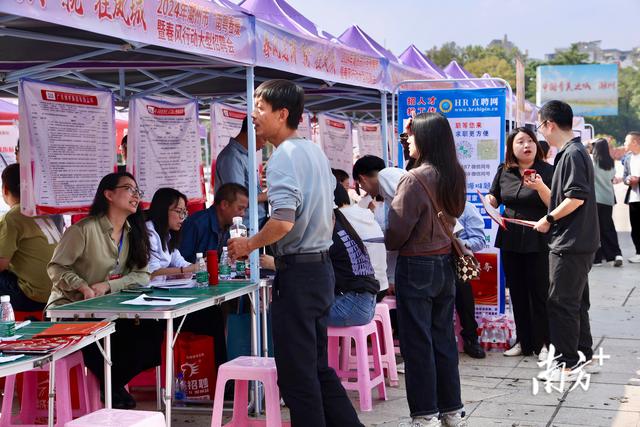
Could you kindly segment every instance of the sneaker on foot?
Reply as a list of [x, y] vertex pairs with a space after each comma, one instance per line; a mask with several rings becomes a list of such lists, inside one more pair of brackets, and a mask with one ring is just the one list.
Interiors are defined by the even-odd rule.
[[594, 267], [601, 267], [603, 265], [602, 261], [594, 261], [592, 265]]
[[404, 362], [397, 364], [397, 368], [396, 368], [398, 373], [405, 374], [405, 366]]
[[504, 356], [509, 357], [520, 356], [523, 354], [521, 346], [519, 342], [512, 347], [504, 352], [503, 353]]
[[559, 364], [555, 364], [554, 366], [547, 370], [541, 372], [537, 375], [537, 379], [544, 381], [548, 381], [554, 383], [560, 382], [563, 377], [565, 383], [572, 382], [576, 380], [578, 376], [577, 370], [573, 370], [566, 368], [562, 368]]
[[538, 361], [541, 362], [545, 361], [548, 357], [548, 352], [549, 354], [548, 347], [545, 345], [543, 345], [543, 346], [538, 354]]
[[640, 254], [637, 254], [633, 256], [629, 258], [628, 257], [628, 262], [633, 263], [640, 263]]
[[441, 421], [443, 427], [467, 427], [468, 425], [467, 421], [463, 419], [462, 415], [456, 412], [456, 413], [443, 414]]
[[417, 417], [413, 417], [411, 423], [411, 427], [441, 427], [442, 425], [438, 417], [436, 416], [430, 417], [432, 416], [421, 416]]
[[623, 265], [623, 258], [621, 255], [617, 255], [614, 260], [613, 263], [614, 267], [619, 267]]

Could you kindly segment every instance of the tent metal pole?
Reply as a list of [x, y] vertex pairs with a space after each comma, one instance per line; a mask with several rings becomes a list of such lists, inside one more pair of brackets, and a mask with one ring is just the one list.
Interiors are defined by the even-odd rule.
[[[248, 157], [249, 181], [249, 235], [255, 235], [258, 231], [258, 208], [257, 191], [259, 178], [257, 172], [258, 164], [255, 129], [251, 124], [247, 129], [249, 159]], [[250, 123], [254, 108], [254, 67], [247, 67], [246, 71], [247, 119]], [[252, 339], [252, 356], [260, 356], [261, 322], [260, 316], [256, 315], [254, 316], [255, 328], [251, 328], [255, 335]], [[259, 281], [259, 255], [258, 250], [254, 250], [250, 255], [250, 273], [252, 281]], [[257, 414], [261, 413], [262, 403], [262, 394], [261, 385], [258, 381], [253, 383], [254, 409]], [[254, 294], [252, 310], [257, 314], [261, 306], [260, 297], [260, 292], [258, 289]]]
[[[159, 77], [158, 77], [152, 73], [147, 71], [143, 69], [135, 69], [139, 72], [144, 75], [161, 84], [164, 84], [165, 86], [169, 86], [169, 84]], [[171, 89], [173, 90], [180, 95], [186, 98], [191, 99], [195, 99], [195, 97], [179, 89]]]
[[387, 93], [383, 91], [381, 93], [381, 123], [382, 139], [383, 159], [386, 166], [390, 166], [389, 160], [388, 149], [389, 145], [388, 138], [388, 115], [387, 108], [388, 110], [387, 99]]
[[98, 50], [81, 54], [51, 62], [11, 72], [7, 74], [5, 81], [10, 82], [16, 81], [23, 77], [27, 77], [33, 74], [51, 69], [64, 64], [78, 60], [94, 57], [113, 52], [113, 49], [101, 49]]
[[351, 104], [341, 107], [325, 111], [323, 112], [327, 113], [331, 113], [336, 112], [343, 110], [349, 110], [356, 107], [363, 105], [369, 104], [371, 102], [367, 100], [368, 101], [362, 101], [352, 104]]
[[[71, 70], [62, 71], [54, 72], [32, 76], [30, 77], [41, 80], [46, 80], [55, 78], [65, 76], [71, 73]], [[18, 86], [19, 82], [15, 80], [15, 82], [8, 83], [0, 86], [0, 90], [4, 90], [13, 88]]]
[[123, 100], [124, 99], [126, 94], [125, 89], [125, 73], [123, 69], [119, 67], [118, 71], [119, 81], [119, 95], [121, 100]]

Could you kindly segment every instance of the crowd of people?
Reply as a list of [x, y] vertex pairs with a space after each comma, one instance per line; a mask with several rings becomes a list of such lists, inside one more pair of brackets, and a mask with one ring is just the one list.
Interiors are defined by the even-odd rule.
[[[231, 259], [241, 258], [258, 249], [269, 248], [260, 258], [261, 267], [275, 271], [271, 304], [272, 331], [279, 388], [294, 426], [362, 426], [352, 405], [327, 357], [327, 327], [366, 325], [373, 320], [376, 305], [385, 295], [394, 294], [397, 301], [397, 331], [404, 363], [408, 403], [413, 426], [465, 426], [453, 322], [454, 308], [459, 314], [465, 353], [474, 358], [486, 357], [478, 339], [472, 285], [456, 276], [452, 237], [474, 253], [486, 247], [484, 220], [475, 206], [467, 201], [465, 173], [457, 159], [454, 138], [447, 118], [433, 112], [414, 116], [402, 137], [408, 162], [405, 169], [388, 167], [382, 159], [367, 154], [356, 161], [351, 172], [356, 194], [351, 189], [349, 172], [332, 169], [320, 147], [295, 135], [304, 106], [304, 91], [292, 81], [274, 80], [262, 83], [256, 91], [252, 119], [258, 150], [267, 140], [276, 147], [266, 170], [266, 190], [258, 184], [259, 231], [252, 236], [230, 239], [228, 231], [234, 217], [249, 217], [248, 119], [217, 158], [214, 205], [189, 216], [187, 197], [176, 188], [157, 189], [146, 212], [141, 205], [142, 194], [133, 175], [121, 170], [101, 179], [87, 217], [67, 228], [63, 234], [54, 217], [25, 217], [20, 211], [19, 165], [8, 165], [2, 173], [2, 195], [10, 210], [0, 221], [0, 293], [9, 295], [16, 311], [37, 311], [146, 284], [155, 276], [196, 272], [196, 254], [227, 247]], [[517, 341], [504, 356], [558, 356], [556, 368], [545, 373], [547, 379], [570, 378], [593, 357], [589, 318], [589, 270], [603, 262], [624, 265], [612, 219], [613, 184], [618, 182], [608, 143], [600, 139], [593, 144], [591, 155], [571, 130], [573, 117], [570, 105], [553, 100], [540, 109], [538, 129], [517, 128], [507, 136], [505, 162], [498, 168], [486, 199], [495, 209], [503, 205], [505, 218], [536, 222], [534, 228], [511, 222], [496, 235], [517, 330]], [[159, 364], [163, 329], [157, 321], [118, 320], [112, 340], [113, 407], [131, 409], [137, 404], [124, 386], [139, 373]], [[624, 181], [636, 253], [628, 262], [640, 262], [640, 132], [630, 132], [625, 141]], [[224, 312], [218, 306], [192, 315], [182, 329], [213, 336], [217, 367], [226, 360]], [[95, 345], [84, 350], [85, 365], [103, 381], [103, 357]], [[550, 145], [558, 150], [552, 167], [547, 158]], [[536, 132], [547, 141], [537, 141]]]

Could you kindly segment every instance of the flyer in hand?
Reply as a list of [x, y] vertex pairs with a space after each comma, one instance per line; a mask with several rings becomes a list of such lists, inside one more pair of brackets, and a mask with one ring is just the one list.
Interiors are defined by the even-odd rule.
[[491, 219], [495, 221], [498, 225], [504, 229], [506, 229], [506, 222], [509, 222], [532, 228], [536, 225], [536, 221], [523, 220], [519, 219], [511, 218], [506, 218], [501, 215], [498, 210], [491, 205], [487, 199], [483, 196], [479, 190], [476, 190], [479, 196], [482, 203], [483, 207]]

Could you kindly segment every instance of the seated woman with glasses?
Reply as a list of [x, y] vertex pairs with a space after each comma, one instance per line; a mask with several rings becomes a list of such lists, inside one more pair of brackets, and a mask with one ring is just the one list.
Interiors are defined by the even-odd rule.
[[[142, 195], [132, 174], [124, 172], [107, 174], [100, 182], [88, 216], [66, 230], [54, 252], [47, 271], [53, 285], [47, 309], [120, 291], [132, 285], [146, 285], [150, 278], [147, 268], [149, 257], [149, 241], [140, 204]], [[120, 319], [116, 323], [116, 331], [111, 338], [113, 408], [131, 409], [136, 406], [134, 399], [124, 388], [127, 383], [141, 372], [156, 366], [160, 363], [160, 346], [156, 344], [163, 337], [157, 321]], [[103, 385], [104, 377], [104, 358], [95, 344], [83, 349], [85, 364]]]
[[191, 264], [184, 259], [179, 250], [182, 224], [188, 215], [187, 208], [187, 197], [182, 193], [172, 188], [159, 188], [154, 195], [147, 216], [146, 226], [148, 231], [150, 244], [150, 258], [148, 268], [152, 278], [159, 275], [166, 275], [196, 272], [197, 264]]

